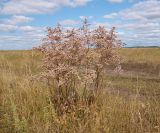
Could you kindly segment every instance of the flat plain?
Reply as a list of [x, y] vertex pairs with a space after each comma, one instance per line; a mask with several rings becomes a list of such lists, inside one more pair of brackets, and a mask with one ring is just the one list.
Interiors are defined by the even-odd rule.
[[96, 100], [97, 104], [102, 106], [94, 106], [88, 110], [82, 107], [73, 113], [67, 114], [60, 118], [56, 113], [54, 108], [49, 98], [49, 89], [45, 83], [37, 81], [32, 81], [33, 76], [41, 72], [41, 59], [42, 55], [34, 51], [0, 51], [0, 133], [55, 133], [75, 133], [73, 132], [82, 133], [123, 133], [160, 133], [160, 48], [124, 48], [119, 51], [123, 58], [122, 65], [123, 72], [119, 74], [115, 73], [112, 66], [109, 66], [105, 75], [106, 89], [104, 94]]

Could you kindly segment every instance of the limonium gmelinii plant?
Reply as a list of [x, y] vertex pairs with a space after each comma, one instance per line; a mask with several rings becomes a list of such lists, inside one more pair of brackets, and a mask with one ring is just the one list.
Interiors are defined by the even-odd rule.
[[115, 64], [119, 65], [120, 61], [120, 57], [117, 53], [117, 48], [120, 48], [122, 46], [122, 42], [116, 37], [115, 26], [110, 30], [106, 30], [105, 27], [100, 26], [97, 28], [92, 28], [88, 23], [86, 18], [83, 23], [82, 27], [78, 28], [68, 29], [63, 28], [59, 25], [54, 28], [48, 28], [47, 36], [43, 40], [42, 45], [37, 49], [42, 52], [44, 56], [43, 61], [43, 71], [40, 76], [42, 79], [47, 79], [48, 85], [55, 86], [53, 87], [55, 90], [64, 89], [68, 90], [70, 89], [74, 90], [78, 88], [87, 89], [91, 89], [96, 93], [101, 90], [103, 86], [102, 83], [104, 75], [106, 75], [106, 70], [107, 66], [111, 64]]

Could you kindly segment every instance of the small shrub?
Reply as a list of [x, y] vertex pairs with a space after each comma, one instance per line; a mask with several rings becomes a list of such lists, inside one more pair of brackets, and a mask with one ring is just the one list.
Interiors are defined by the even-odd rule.
[[91, 29], [88, 24], [87, 19], [85, 19], [82, 27], [78, 29], [73, 29], [67, 30], [63, 29], [59, 24], [54, 28], [48, 28], [48, 32], [46, 38], [44, 38], [41, 46], [36, 49], [42, 52], [44, 56], [43, 61], [43, 67], [42, 65], [44, 71], [40, 74], [38, 78], [45, 79], [47, 83], [50, 87], [54, 103], [59, 109], [61, 104], [64, 106], [74, 105], [79, 97], [78, 90], [83, 90], [83, 94], [88, 91], [92, 91], [94, 95], [100, 92], [100, 90], [104, 88], [103, 81], [103, 77], [106, 73], [106, 67], [111, 64], [115, 64], [119, 65], [120, 61], [120, 58], [116, 51], [116, 49], [121, 47], [122, 45], [121, 41], [117, 39], [115, 31], [115, 26], [109, 31], [104, 28], [100, 26], [95, 29]]

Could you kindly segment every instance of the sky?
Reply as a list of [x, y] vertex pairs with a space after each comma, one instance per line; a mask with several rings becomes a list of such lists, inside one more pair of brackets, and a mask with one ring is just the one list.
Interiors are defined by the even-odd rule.
[[59, 22], [62, 26], [67, 28], [80, 26], [84, 18], [87, 17], [90, 23], [94, 27], [103, 26], [107, 29], [111, 29], [111, 27], [116, 27], [118, 36], [126, 45], [127, 47], [140, 46], [160, 46], [160, 0], [0, 0], [0, 50], [13, 50], [30, 49], [33, 47], [40, 45], [42, 40], [46, 36], [46, 27], [55, 27]]

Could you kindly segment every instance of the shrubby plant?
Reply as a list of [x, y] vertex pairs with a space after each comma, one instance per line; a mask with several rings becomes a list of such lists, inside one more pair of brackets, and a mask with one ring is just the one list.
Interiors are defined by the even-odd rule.
[[[47, 28], [47, 36], [43, 40], [43, 42], [41, 46], [36, 49], [42, 52], [44, 56], [43, 61], [43, 71], [39, 77], [43, 79], [47, 79], [48, 85], [53, 87], [55, 89], [51, 90], [55, 94], [53, 99], [54, 103], [58, 101], [60, 105], [62, 101], [65, 103], [67, 98], [69, 100], [68, 104], [75, 102], [77, 98], [78, 94], [77, 95], [77, 90], [81, 89], [84, 93], [87, 90], [92, 91], [95, 96], [103, 87], [103, 78], [106, 73], [106, 69], [108, 65], [115, 64], [119, 65], [120, 61], [119, 55], [116, 53], [118, 47], [119, 49], [122, 45], [122, 42], [116, 37], [115, 27], [108, 31], [104, 27], [100, 26], [97, 28], [91, 29], [89, 23], [88, 25], [87, 19], [85, 19], [81, 28], [65, 29], [58, 25], [54, 28]], [[64, 100], [59, 100], [63, 98]]]

